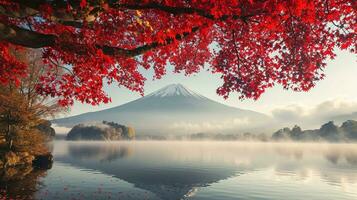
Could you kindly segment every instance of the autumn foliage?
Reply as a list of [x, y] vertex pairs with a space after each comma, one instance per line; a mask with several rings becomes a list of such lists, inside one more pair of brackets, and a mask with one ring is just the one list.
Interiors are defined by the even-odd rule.
[[20, 50], [10, 49], [8, 53], [14, 57], [17, 62], [21, 62], [23, 66], [27, 66], [26, 75], [22, 76], [18, 83], [10, 81], [5, 85], [0, 85], [0, 151], [28, 152], [32, 155], [47, 153], [48, 150], [45, 144], [49, 138], [48, 134], [38, 127], [42, 125], [46, 122], [45, 118], [52, 117], [56, 113], [64, 110], [64, 108], [58, 106], [56, 101], [37, 94], [36, 89], [39, 81], [39, 77], [47, 72], [47, 67], [42, 63], [42, 59], [40, 56], [41, 51], [36, 51], [25, 49]]
[[[336, 49], [346, 49], [356, 54], [357, 2], [353, 0], [227, 0], [220, 1], [210, 0], [185, 1], [181, 0], [145, 0], [139, 1], [123, 0], [0, 0], [0, 81], [3, 85], [10, 81], [18, 82], [26, 73], [26, 66], [14, 59], [8, 51], [9, 46], [37, 48], [43, 48], [43, 61], [51, 70], [41, 78], [37, 88], [38, 93], [60, 98], [60, 103], [64, 105], [72, 104], [74, 100], [92, 104], [106, 103], [111, 100], [103, 90], [104, 84], [115, 84], [142, 93], [145, 79], [140, 70], [151, 69], [155, 72], [154, 78], [161, 78], [165, 73], [168, 62], [174, 66], [174, 71], [189, 75], [204, 69], [221, 75], [224, 84], [217, 89], [217, 93], [225, 97], [234, 92], [238, 92], [241, 98], [250, 98], [257, 99], [266, 89], [278, 84], [287, 89], [298, 91], [307, 91], [324, 77], [323, 71], [328, 59], [334, 58]], [[67, 69], [66, 73], [60, 75], [56, 73], [57, 69]]]

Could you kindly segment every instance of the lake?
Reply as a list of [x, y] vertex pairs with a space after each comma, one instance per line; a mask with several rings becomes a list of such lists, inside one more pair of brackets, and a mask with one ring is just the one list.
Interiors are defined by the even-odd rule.
[[45, 171], [32, 171], [21, 179], [2, 182], [2, 193], [18, 199], [121, 199], [174, 200], [185, 199], [196, 200], [261, 199], [330, 200], [357, 199], [357, 144], [273, 143], [235, 142], [190, 142], [156, 141], [114, 142], [76, 142], [56, 141], [53, 145], [53, 152], [55, 160], [52, 169]]

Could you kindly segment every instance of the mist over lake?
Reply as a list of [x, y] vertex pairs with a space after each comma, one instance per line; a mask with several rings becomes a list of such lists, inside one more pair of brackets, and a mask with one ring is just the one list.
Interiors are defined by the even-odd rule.
[[[282, 143], [193, 141], [189, 142], [162, 141], [106, 142], [78, 142], [54, 141], [53, 146], [54, 163], [52, 168], [29, 183], [21, 180], [9, 182], [1, 182], [1, 188], [13, 188], [8, 191], [8, 195], [25, 199], [151, 199], [155, 200], [194, 199], [297, 199], [357, 199], [357, 146], [353, 144], [301, 143]], [[19, 188], [33, 188], [25, 193]]]

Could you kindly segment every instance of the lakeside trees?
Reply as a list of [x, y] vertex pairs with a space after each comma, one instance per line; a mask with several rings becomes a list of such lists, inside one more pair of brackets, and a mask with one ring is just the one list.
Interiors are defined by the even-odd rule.
[[43, 124], [45, 124], [45, 118], [63, 110], [64, 109], [57, 105], [57, 101], [46, 98], [48, 97], [40, 96], [36, 93], [36, 89], [39, 78], [47, 69], [40, 56], [39, 51], [25, 50], [20, 51], [12, 51], [17, 60], [25, 63], [28, 67], [27, 76], [22, 78], [19, 82], [12, 81], [6, 85], [0, 85], [0, 135], [2, 135], [5, 142], [3, 145], [2, 149], [6, 151], [24, 152], [25, 151], [33, 155], [46, 153], [47, 149], [45, 143], [47, 139], [46, 133], [43, 133]]
[[[143, 1], [115, 0], [0, 0], [0, 82], [5, 85], [9, 81], [18, 81], [21, 76], [26, 76], [26, 65], [16, 60], [7, 50], [14, 46], [37, 48], [43, 48], [43, 58], [50, 71], [41, 77], [36, 90], [39, 94], [57, 97], [62, 105], [70, 105], [75, 100], [95, 105], [104, 102], [109, 102], [110, 98], [103, 90], [103, 85], [114, 83], [142, 94], [145, 78], [141, 73], [140, 69], [153, 69], [155, 78], [161, 78], [166, 72], [167, 63], [173, 64], [175, 72], [181, 72], [187, 75], [195, 73], [205, 68], [214, 73], [220, 74], [224, 84], [216, 90], [218, 94], [227, 97], [234, 92], [238, 92], [241, 98], [250, 98], [257, 99], [266, 89], [278, 84], [295, 91], [308, 91], [324, 76], [323, 71], [328, 59], [334, 58], [334, 48], [346, 49], [356, 53], [356, 1], [346, 0], [295, 0], [250, 0], [198, 1], [170, 0], [166, 1], [148, 0]], [[65, 73], [58, 75], [55, 70], [66, 68]]]
[[295, 125], [292, 129], [286, 127], [278, 130], [272, 136], [272, 140], [281, 141], [317, 141], [340, 142], [352, 142], [356, 141], [357, 135], [357, 121], [353, 120], [344, 121], [340, 127], [336, 126], [332, 120], [322, 125], [319, 129], [307, 130], [302, 130], [299, 126]]
[[102, 121], [102, 123], [88, 123], [75, 125], [69, 132], [67, 135], [66, 139], [69, 140], [103, 140], [107, 141], [126, 140], [131, 140], [135, 139], [135, 131], [133, 127], [122, 125], [114, 122]]

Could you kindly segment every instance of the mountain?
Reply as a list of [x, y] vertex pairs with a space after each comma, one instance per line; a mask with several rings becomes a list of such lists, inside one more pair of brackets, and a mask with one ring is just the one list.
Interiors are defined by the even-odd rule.
[[143, 134], [148, 135], [159, 135], [163, 134], [167, 135], [174, 134], [186, 134], [200, 132], [209, 132], [226, 131], [235, 132], [239, 130], [250, 130], [254, 128], [258, 128], [265, 124], [269, 119], [266, 115], [256, 112], [237, 108], [229, 106], [216, 102], [197, 93], [192, 91], [180, 84], [172, 84], [163, 88], [148, 95], [128, 103], [119, 106], [104, 110], [95, 112], [91, 112], [67, 118], [57, 119], [52, 122], [60, 126], [64, 126], [71, 127], [77, 124], [86, 122], [107, 121], [112, 121], [123, 124], [133, 126], [136, 130], [137, 135]]

